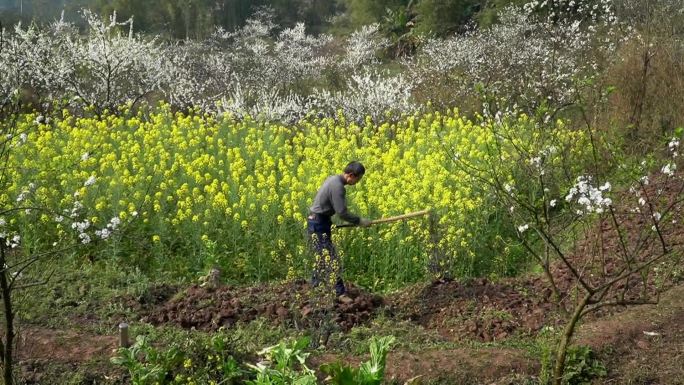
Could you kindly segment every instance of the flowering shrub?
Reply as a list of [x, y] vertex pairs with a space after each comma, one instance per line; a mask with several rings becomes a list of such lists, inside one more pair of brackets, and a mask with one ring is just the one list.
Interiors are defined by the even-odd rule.
[[347, 81], [347, 89], [333, 93], [326, 90], [314, 92], [311, 108], [315, 111], [324, 111], [326, 116], [334, 116], [336, 108], [340, 109], [344, 115], [359, 122], [363, 121], [366, 117], [370, 117], [374, 122], [381, 122], [408, 112], [419, 110], [412, 102], [411, 93], [413, 88], [410, 79], [402, 75], [392, 76], [370, 71], [365, 73], [354, 75]]
[[[0, 80], [0, 87], [5, 95], [27, 87], [46, 99], [53, 98], [58, 100], [66, 97], [81, 106], [94, 106], [99, 110], [116, 106], [128, 102], [135, 102], [152, 92], [159, 90], [166, 74], [160, 70], [162, 61], [162, 48], [154, 39], [146, 40], [133, 34], [132, 21], [118, 22], [114, 13], [108, 23], [88, 11], [84, 11], [83, 15], [89, 26], [87, 35], [81, 37], [74, 26], [59, 20], [43, 30], [32, 24], [25, 29], [17, 24], [14, 34], [10, 35], [3, 31], [4, 44], [0, 52], [0, 68], [12, 76]], [[129, 26], [128, 35], [121, 35], [121, 28]]]
[[91, 243], [93, 233], [103, 240], [111, 237], [123, 222], [116, 215], [104, 226], [88, 217], [89, 207], [82, 203], [81, 196], [95, 183], [96, 178], [92, 173], [72, 189], [53, 184], [51, 188], [60, 188], [64, 194], [69, 196], [69, 200], [57, 202], [45, 200], [50, 193], [48, 187], [58, 173], [69, 169], [69, 157], [63, 158], [61, 162], [54, 162], [52, 168], [43, 170], [41, 174], [34, 174], [35, 170], [32, 165], [16, 161], [27, 147], [32, 147], [37, 127], [49, 120], [41, 116], [24, 120], [27, 116], [17, 114], [17, 103], [11, 102], [4, 106], [8, 115], [0, 121], [0, 162], [3, 166], [0, 175], [0, 258], [0, 294], [3, 298], [2, 309], [4, 332], [0, 339], [4, 384], [13, 385], [13, 358], [16, 318], [16, 291], [46, 284], [52, 274], [48, 274], [44, 279], [36, 279], [32, 273], [29, 279], [22, 274], [43, 261]]
[[468, 32], [445, 39], [430, 39], [421, 46], [416, 57], [409, 65], [409, 69], [424, 87], [440, 87], [435, 82], [448, 82], [452, 87], [449, 92], [455, 95], [453, 100], [447, 99], [448, 104], [459, 103], [459, 97], [478, 98], [482, 96], [487, 112], [493, 114], [515, 106], [533, 114], [541, 105], [548, 105], [553, 110], [575, 103], [577, 95], [600, 71], [605, 63], [614, 53], [619, 40], [616, 27], [617, 21], [608, 1], [601, 1], [595, 6], [587, 6], [588, 2], [555, 0], [529, 3], [524, 7], [509, 6], [501, 12], [499, 22], [488, 29], [472, 29]]
[[32, 25], [25, 29], [18, 25], [13, 34], [3, 30], [0, 51], [0, 70], [9, 75], [0, 79], [0, 98], [5, 99], [23, 89], [33, 89], [42, 98], [66, 99], [82, 108], [93, 104], [98, 111], [150, 97], [167, 99], [174, 106], [187, 109], [197, 107], [206, 112], [228, 112], [234, 116], [293, 123], [313, 112], [334, 117], [341, 108], [347, 118], [360, 122], [370, 115], [376, 122], [414, 112], [417, 98], [432, 100], [445, 108], [464, 104], [469, 99], [480, 99], [489, 115], [518, 106], [531, 113], [541, 106], [551, 107], [549, 115], [578, 101], [578, 97], [616, 56], [615, 49], [621, 41], [613, 8], [608, 0], [589, 2], [556, 0], [530, 3], [523, 7], [508, 7], [500, 13], [500, 22], [487, 29], [477, 29], [445, 39], [426, 39], [413, 58], [397, 64], [398, 73], [387, 73], [375, 54], [388, 44], [380, 35], [378, 25], [365, 26], [344, 39], [335, 40], [329, 35], [311, 36], [302, 23], [279, 31], [267, 11], [258, 13], [243, 27], [234, 31], [217, 30], [208, 40], [164, 43], [159, 39], [134, 35], [132, 20], [119, 22], [114, 14], [108, 22], [87, 11], [82, 14], [89, 27], [85, 36], [81, 36], [73, 25], [60, 21], [45, 29]]

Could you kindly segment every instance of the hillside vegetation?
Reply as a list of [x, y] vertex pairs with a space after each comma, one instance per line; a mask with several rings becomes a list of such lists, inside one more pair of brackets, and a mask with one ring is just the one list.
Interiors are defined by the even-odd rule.
[[[628, 349], [628, 341], [609, 338], [602, 344], [586, 336], [592, 326], [612, 323], [626, 307], [660, 308], [666, 314], [654, 330], [644, 330], [640, 349], [674, 349], [662, 336], [678, 341], [681, 304], [668, 298], [681, 289], [684, 185], [681, 143], [684, 136], [684, 14], [679, 0], [658, 0], [646, 6], [635, 0], [499, 2], [406, 1], [371, 2], [352, 0], [341, 2], [260, 2], [252, 9], [239, 1], [197, 2], [192, 11], [172, 1], [159, 1], [159, 7], [92, 1], [79, 15], [11, 25], [3, 20], [0, 42], [0, 284], [3, 321], [0, 349], [4, 383], [62, 384], [284, 384], [477, 383], [574, 384], [607, 381], [678, 383], [676, 369], [663, 362], [663, 377], [612, 354]], [[350, 293], [338, 298], [328, 284], [309, 286], [315, 258], [307, 244], [305, 218], [316, 190], [327, 176], [337, 173], [351, 160], [361, 160], [368, 171], [362, 182], [347, 191], [351, 211], [375, 219], [429, 209], [429, 215], [395, 223], [333, 230]], [[131, 345], [118, 350], [115, 335], [121, 322], [130, 324]], [[26, 1], [27, 10], [38, 11], [37, 1]], [[2, 12], [14, 12], [16, 4], [3, 5]]]

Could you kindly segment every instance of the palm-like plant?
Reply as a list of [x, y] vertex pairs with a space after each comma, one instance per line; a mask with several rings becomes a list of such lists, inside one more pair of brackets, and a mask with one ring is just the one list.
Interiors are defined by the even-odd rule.
[[414, 8], [414, 1], [410, 0], [406, 6], [402, 6], [396, 9], [386, 8], [386, 12], [381, 21], [381, 29], [390, 40], [391, 42], [388, 48], [391, 55], [395, 58], [412, 54], [415, 50], [419, 41], [418, 37], [414, 32], [414, 28], [417, 21], [418, 15]]

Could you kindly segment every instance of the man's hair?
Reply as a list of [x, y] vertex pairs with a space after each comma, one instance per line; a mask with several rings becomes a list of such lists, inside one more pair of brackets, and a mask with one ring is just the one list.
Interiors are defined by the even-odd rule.
[[345, 167], [344, 172], [345, 173], [351, 174], [357, 177], [360, 177], [364, 175], [366, 171], [364, 165], [357, 161], [352, 161]]

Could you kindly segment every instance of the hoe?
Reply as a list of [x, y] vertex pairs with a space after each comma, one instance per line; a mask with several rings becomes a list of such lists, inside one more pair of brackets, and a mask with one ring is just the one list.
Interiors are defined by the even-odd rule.
[[[405, 220], [416, 217], [429, 214], [431, 210], [428, 209], [401, 215], [397, 216], [390, 217], [378, 219], [374, 220], [370, 222], [371, 225], [394, 222]], [[358, 227], [358, 225], [350, 224], [342, 224], [340, 225], [336, 225], [336, 228], [351, 227]]]

